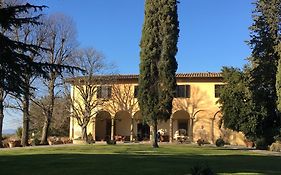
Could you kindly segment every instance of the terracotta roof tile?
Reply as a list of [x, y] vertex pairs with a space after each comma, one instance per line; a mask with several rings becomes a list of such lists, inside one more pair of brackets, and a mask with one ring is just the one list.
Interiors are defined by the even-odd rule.
[[[217, 72], [197, 72], [195, 73], [177, 73], [176, 76], [178, 78], [222, 78], [222, 74]], [[111, 75], [100, 75], [96, 76], [97, 79], [101, 79], [105, 78], [112, 79], [120, 79], [118, 80], [125, 79], [138, 79], [139, 74], [115, 74]], [[83, 79], [83, 77], [76, 77], [74, 78], [70, 78], [65, 81], [70, 82], [78, 79]]]

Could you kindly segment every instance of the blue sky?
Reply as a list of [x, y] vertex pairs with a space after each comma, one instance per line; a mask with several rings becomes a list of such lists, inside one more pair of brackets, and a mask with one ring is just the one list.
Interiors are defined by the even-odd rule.
[[[250, 50], [245, 41], [249, 39], [249, 32], [248, 27], [252, 24], [251, 16], [251, 12], [253, 8], [252, 0], [181, 0], [178, 9], [180, 25], [180, 36], [179, 38], [177, 60], [179, 65], [178, 72], [203, 72], [207, 71], [214, 72], [220, 71], [222, 66], [231, 66], [240, 67], [247, 62], [245, 60], [250, 54]], [[140, 50], [139, 45], [144, 15], [144, 0], [53, 0], [32, 0], [38, 4], [45, 4], [50, 7], [44, 13], [53, 13], [60, 12], [72, 17], [76, 24], [78, 35], [78, 39], [81, 47], [93, 47], [102, 52], [108, 61], [114, 63], [121, 74], [135, 73], [139, 73], [139, 54]]]
[[[228, 66], [241, 67], [246, 63], [245, 59], [249, 56], [251, 51], [245, 42], [249, 37], [249, 32], [248, 27], [252, 24], [251, 13], [253, 6], [251, 0], [181, 0], [178, 11], [180, 24], [180, 33], [177, 58], [178, 64], [178, 72], [219, 72], [222, 66]], [[137, 74], [139, 71], [139, 54], [140, 50], [139, 45], [144, 15], [144, 0], [31, 0], [29, 1], [38, 5], [44, 4], [50, 7], [43, 12], [46, 14], [59, 13], [63, 13], [73, 18], [76, 25], [79, 43], [81, 47], [93, 47], [102, 52], [105, 56], [108, 62], [116, 64], [119, 74]], [[10, 116], [5, 117], [4, 128], [14, 128], [20, 125], [21, 121], [14, 112], [10, 112]]]

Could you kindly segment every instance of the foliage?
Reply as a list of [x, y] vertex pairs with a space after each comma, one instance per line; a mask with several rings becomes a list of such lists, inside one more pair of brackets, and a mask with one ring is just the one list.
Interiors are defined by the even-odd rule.
[[95, 143], [95, 141], [92, 134], [90, 134], [92, 133], [88, 134], [87, 139], [88, 137], [88, 143], [90, 144]]
[[273, 136], [275, 136], [277, 131], [280, 126], [280, 117], [278, 116], [276, 111], [277, 107], [276, 103], [277, 99], [276, 86], [278, 91], [278, 84], [279, 80], [277, 78], [277, 85], [276, 82], [277, 64], [280, 59], [280, 55], [276, 51], [276, 49], [280, 43], [280, 0], [259, 0], [255, 3], [256, 7], [253, 13], [253, 18], [254, 22], [250, 28], [251, 32], [251, 37], [249, 44], [252, 50], [252, 54], [250, 60], [252, 66], [250, 72], [250, 77], [249, 90], [251, 91], [254, 108], [254, 111], [259, 111], [256, 114], [255, 118], [258, 130], [256, 130], [256, 134], [261, 138], [266, 138], [265, 142], [270, 145], [273, 141]]
[[221, 138], [218, 138], [215, 143], [217, 147], [223, 147], [225, 145], [225, 141]]
[[259, 138], [257, 139], [256, 139], [255, 143], [256, 149], [263, 150], [267, 150], [268, 149], [268, 145], [265, 138]]
[[34, 146], [36, 146], [40, 144], [40, 140], [37, 138], [33, 138], [31, 141], [31, 145]]
[[[33, 61], [30, 55], [33, 54], [38, 55], [40, 50], [47, 50], [43, 48], [33, 44], [28, 44], [20, 42], [13, 40], [6, 36], [2, 33], [0, 33], [0, 51], [1, 49], [0, 57], [1, 61], [0, 62], [2, 68], [0, 72], [0, 76], [4, 81], [0, 81], [0, 85], [4, 90], [18, 95], [24, 93], [25, 89], [29, 87], [25, 80], [25, 76], [24, 71], [31, 75], [37, 75], [48, 79], [48, 72], [54, 69], [61, 73], [64, 68], [71, 70], [73, 70], [73, 67], [37, 62]], [[24, 17], [21, 17], [21, 14], [30, 14], [30, 10], [42, 10], [47, 6], [35, 6], [28, 3], [24, 5], [16, 5], [4, 7], [0, 8], [0, 26], [3, 30], [12, 31], [14, 27], [17, 28], [21, 27], [24, 25], [39, 25], [38, 19], [39, 19], [41, 15]]]
[[220, 97], [218, 103], [222, 106], [220, 106], [223, 116], [223, 125], [227, 128], [231, 129], [235, 131], [239, 131], [243, 132], [248, 139], [253, 140], [256, 138], [260, 128], [258, 126], [259, 119], [257, 114], [259, 113], [254, 110], [253, 104], [251, 99], [252, 97], [248, 87], [249, 87], [249, 82], [248, 67], [243, 70], [231, 67], [224, 67], [222, 70], [223, 81], [225, 84], [221, 90]]
[[259, 0], [255, 3], [256, 7], [253, 13], [254, 24], [250, 27], [251, 33], [251, 39], [248, 43], [252, 49], [252, 56], [249, 58], [250, 66], [243, 70], [231, 68], [223, 68], [223, 77], [226, 84], [222, 91], [219, 101], [223, 113], [224, 125], [226, 127], [236, 131], [242, 131], [249, 140], [256, 140], [260, 143], [269, 145], [273, 142], [274, 136], [278, 134], [278, 130], [281, 125], [280, 116], [278, 115], [276, 101], [279, 87], [278, 82], [277, 63], [280, 58], [280, 36], [280, 0], [275, 0], [271, 1], [265, 0]]
[[18, 138], [21, 138], [22, 136], [22, 127], [18, 127], [16, 131], [16, 134]]
[[270, 151], [281, 152], [281, 142], [276, 142], [272, 143], [269, 149]]
[[197, 165], [191, 168], [191, 174], [194, 175], [214, 175], [213, 171], [211, 169], [208, 165], [200, 164], [201, 165]]
[[105, 142], [109, 145], [116, 145], [116, 141], [114, 140], [108, 140]]
[[197, 142], [198, 146], [200, 146], [204, 144], [204, 140], [200, 139], [198, 139]]
[[153, 147], [158, 147], [157, 140], [157, 124], [158, 120], [166, 120], [170, 117], [172, 108], [172, 101], [175, 94], [176, 81], [175, 74], [177, 67], [175, 56], [177, 52], [177, 44], [179, 31], [178, 27], [179, 25], [177, 11], [177, 0], [147, 0], [145, 3], [145, 17], [142, 32], [142, 37], [140, 45], [141, 49], [140, 56], [140, 68], [139, 83], [138, 100], [142, 115], [149, 123], [153, 128]]

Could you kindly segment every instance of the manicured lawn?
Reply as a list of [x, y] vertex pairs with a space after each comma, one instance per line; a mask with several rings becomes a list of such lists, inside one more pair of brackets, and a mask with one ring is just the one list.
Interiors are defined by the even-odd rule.
[[140, 145], [136, 144], [132, 145], [122, 144], [117, 145], [76, 145], [53, 147], [33, 147], [27, 148], [5, 149], [0, 150], [0, 175], [10, 174], [21, 175], [74, 175], [85, 175], [89, 174], [96, 175], [124, 175], [128, 174], [139, 175], [182, 175], [189, 174], [192, 166], [199, 164], [207, 164], [215, 173], [238, 174], [281, 174], [281, 156], [267, 156], [243, 150], [232, 150], [224, 148], [202, 147], [181, 144], [177, 145], [163, 145], [158, 149], [151, 148], [150, 145]]

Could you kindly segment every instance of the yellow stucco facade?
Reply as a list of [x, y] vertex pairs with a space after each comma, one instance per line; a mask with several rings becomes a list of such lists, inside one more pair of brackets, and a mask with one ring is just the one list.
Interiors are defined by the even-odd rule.
[[[158, 128], [161, 135], [161, 141], [166, 142], [176, 142], [178, 134], [184, 130], [186, 141], [195, 142], [199, 139], [203, 139], [207, 143], [214, 143], [220, 136], [228, 143], [235, 145], [245, 145], [244, 137], [242, 133], [237, 133], [221, 127], [221, 114], [219, 110], [219, 104], [217, 104], [216, 90], [216, 86], [223, 85], [222, 78], [220, 73], [188, 73], [184, 74], [177, 74], [178, 95], [173, 101], [173, 111], [171, 117], [168, 121], [159, 121]], [[107, 95], [110, 94], [104, 101], [93, 110], [94, 115], [91, 119], [87, 128], [87, 133], [92, 135], [94, 140], [99, 141], [104, 141], [108, 139], [112, 139], [126, 141], [148, 141], [151, 137], [150, 127], [144, 122], [138, 107], [137, 99], [135, 95], [138, 83], [138, 75], [113, 75], [109, 76], [115, 80], [101, 86], [107, 86]], [[70, 121], [70, 139], [81, 137], [81, 128], [73, 116]], [[79, 92], [73, 79], [71, 94], [73, 98], [79, 99]], [[93, 100], [98, 100], [96, 95]]]

